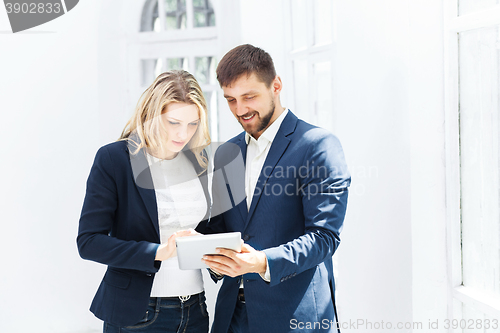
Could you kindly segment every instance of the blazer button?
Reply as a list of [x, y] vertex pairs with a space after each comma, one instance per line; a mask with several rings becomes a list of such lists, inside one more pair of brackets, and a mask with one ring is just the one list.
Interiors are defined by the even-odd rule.
[[152, 275], [153, 274], [147, 273], [146, 276], [151, 277]]
[[245, 234], [243, 238], [244, 241], [248, 241], [250, 238], [251, 237], [247, 234]]

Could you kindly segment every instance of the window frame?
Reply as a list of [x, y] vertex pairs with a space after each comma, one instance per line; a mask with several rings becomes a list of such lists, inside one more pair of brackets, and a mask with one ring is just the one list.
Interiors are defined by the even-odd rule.
[[[447, 247], [448, 295], [448, 319], [462, 319], [462, 304], [468, 305], [489, 316], [496, 318], [500, 317], [500, 297], [489, 295], [481, 291], [463, 285], [462, 263], [461, 228], [461, 187], [460, 154], [459, 91], [459, 33], [462, 32], [491, 26], [500, 25], [500, 5], [493, 6], [485, 9], [462, 15], [458, 15], [458, 0], [444, 0], [444, 61], [445, 75], [444, 79], [445, 87], [445, 141], [446, 185]], [[454, 332], [450, 327], [449, 332]]]
[[[335, 76], [336, 68], [336, 50], [335, 1], [331, 0], [331, 33], [332, 39], [330, 43], [314, 44], [314, 31], [315, 27], [314, 20], [315, 11], [313, 6], [306, 6], [306, 46], [298, 49], [294, 49], [293, 40], [293, 26], [292, 0], [286, 0], [284, 3], [284, 22], [289, 29], [285, 29], [286, 33], [286, 71], [295, 77], [294, 62], [297, 61], [306, 61], [307, 65], [307, 83], [308, 88], [306, 92], [301, 91], [297, 91], [296, 82], [295, 78], [290, 82], [293, 82], [287, 96], [288, 107], [296, 114], [306, 121], [327, 129], [332, 132], [335, 132], [336, 116], [336, 100], [335, 96], [336, 88]], [[316, 88], [314, 76], [314, 68], [315, 64], [325, 62], [330, 62], [331, 92], [332, 99], [331, 101], [332, 123], [328, 124], [320, 123], [319, 117], [316, 113], [316, 98], [307, 98], [307, 110], [300, 110], [296, 108], [296, 103], [295, 96], [316, 96], [315, 92]]]

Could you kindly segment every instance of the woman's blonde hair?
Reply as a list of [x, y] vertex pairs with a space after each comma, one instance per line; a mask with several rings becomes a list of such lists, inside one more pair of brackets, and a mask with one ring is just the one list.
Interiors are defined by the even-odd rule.
[[123, 130], [119, 140], [126, 140], [137, 149], [131, 154], [136, 154], [143, 148], [147, 148], [153, 151], [157, 151], [161, 147], [163, 138], [158, 134], [167, 132], [161, 119], [162, 113], [166, 112], [167, 106], [171, 103], [183, 103], [196, 105], [199, 111], [200, 122], [195, 133], [186, 146], [193, 152], [200, 166], [205, 170], [207, 167], [207, 159], [202, 152], [211, 142], [208, 127], [207, 105], [201, 89], [193, 75], [186, 71], [182, 70], [173, 70], [161, 73], [146, 91], [142, 94], [135, 111]]

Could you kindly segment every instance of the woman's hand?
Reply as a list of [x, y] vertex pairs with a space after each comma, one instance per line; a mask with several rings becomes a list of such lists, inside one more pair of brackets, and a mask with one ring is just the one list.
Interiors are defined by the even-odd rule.
[[166, 243], [160, 245], [157, 250], [155, 260], [159, 261], [163, 261], [175, 256], [176, 256], [176, 246], [175, 239], [178, 237], [201, 235], [193, 229], [187, 229], [189, 230], [184, 230], [176, 232], [170, 236]]

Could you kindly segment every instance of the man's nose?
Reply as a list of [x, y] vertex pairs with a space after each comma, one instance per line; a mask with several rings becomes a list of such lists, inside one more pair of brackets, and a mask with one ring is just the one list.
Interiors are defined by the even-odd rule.
[[235, 113], [238, 116], [242, 116], [248, 113], [248, 109], [240, 102], [236, 102]]

